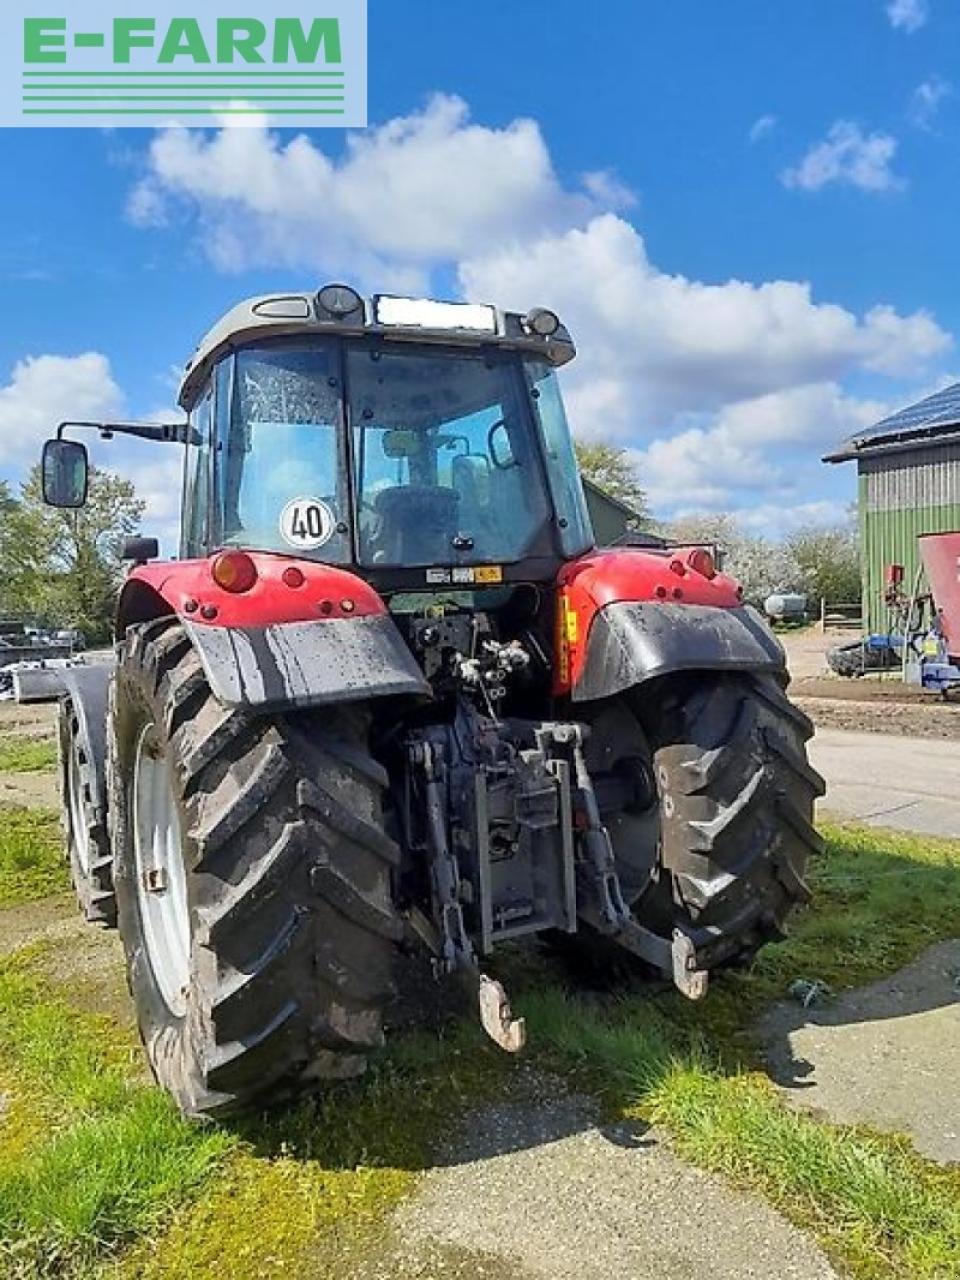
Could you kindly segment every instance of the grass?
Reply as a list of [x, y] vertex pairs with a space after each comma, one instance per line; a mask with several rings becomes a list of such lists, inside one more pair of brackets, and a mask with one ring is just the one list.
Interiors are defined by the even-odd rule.
[[13, 906], [42, 898], [65, 888], [68, 883], [58, 818], [53, 811], [11, 806], [0, 806], [0, 908]]
[[7, 735], [0, 744], [0, 772], [38, 772], [53, 768], [57, 760], [57, 748], [55, 742], [21, 735]]
[[[391, 1211], [410, 1191], [464, 1110], [500, 1090], [518, 1064], [493, 1050], [469, 1021], [432, 1035], [396, 1035], [369, 1075], [274, 1116], [227, 1129], [196, 1129], [183, 1123], [161, 1095], [141, 1083], [130, 1034], [74, 1008], [39, 975], [38, 955], [25, 955], [0, 970], [0, 1084], [10, 1099], [0, 1134], [0, 1266], [27, 1277], [108, 1273], [124, 1280], [230, 1275], [239, 1280], [274, 1274], [342, 1275], [383, 1233]], [[756, 1065], [751, 1030], [757, 1015], [796, 978], [819, 978], [838, 991], [893, 972], [932, 942], [960, 935], [960, 844], [829, 826], [826, 856], [812, 874], [816, 906], [798, 915], [789, 941], [766, 949], [752, 972], [718, 978], [705, 1005], [692, 1006], [671, 992], [612, 990], [587, 997], [570, 993], [552, 966], [533, 964], [512, 993], [531, 1030], [527, 1060], [597, 1094], [610, 1111], [657, 1125], [689, 1160], [765, 1197], [797, 1224], [812, 1231], [839, 1265], [863, 1280], [960, 1276], [960, 1172], [923, 1161], [903, 1139], [830, 1124], [787, 1107]]]
[[[228, 1257], [231, 1280], [251, 1280], [271, 1273], [339, 1274], [341, 1264], [378, 1235], [382, 1223], [428, 1165], [436, 1143], [467, 1103], [481, 1097], [509, 1068], [472, 1025], [456, 1026], [442, 1038], [410, 1035], [399, 1039], [363, 1080], [338, 1086], [287, 1111], [228, 1127], [198, 1127], [180, 1119], [167, 1097], [143, 1082], [133, 1035], [108, 1019], [81, 1012], [42, 975], [49, 947], [39, 945], [5, 961], [0, 971], [0, 1076], [7, 1102], [0, 1131], [0, 1274], [42, 1279], [112, 1273], [119, 1277], [221, 1276]], [[69, 999], [81, 998], [77, 983]]]
[[821, 824], [826, 843], [825, 857], [810, 869], [808, 879], [814, 895], [813, 906], [792, 917], [788, 941], [765, 948], [749, 973], [729, 973], [715, 985], [703, 1007], [671, 999], [672, 1018], [704, 1030], [728, 1054], [743, 1043], [744, 1032], [770, 1002], [784, 997], [791, 982], [798, 978], [823, 981], [836, 992], [862, 985], [896, 971], [934, 942], [960, 937], [960, 842], [836, 824]]
[[[235, 1140], [221, 1131], [197, 1129], [180, 1118], [166, 1097], [139, 1080], [129, 1033], [118, 1034], [108, 1020], [75, 1012], [37, 976], [37, 951], [7, 961], [0, 977], [0, 1061], [11, 1104], [22, 1112], [11, 1133], [6, 1124], [0, 1142], [0, 1263], [6, 1274], [46, 1277], [88, 1274], [93, 1266], [144, 1234], [154, 1232], [184, 1199], [195, 1192], [230, 1151]], [[22, 1140], [25, 1123], [32, 1130], [29, 1143]]]

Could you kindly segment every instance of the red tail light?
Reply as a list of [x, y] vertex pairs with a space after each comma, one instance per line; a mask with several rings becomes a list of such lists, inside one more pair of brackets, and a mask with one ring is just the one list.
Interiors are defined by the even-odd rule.
[[715, 563], [712, 554], [704, 548], [697, 548], [692, 551], [688, 557], [687, 563], [692, 569], [708, 579], [714, 578], [717, 572]]
[[257, 569], [251, 557], [242, 551], [225, 551], [218, 554], [212, 562], [210, 571], [213, 579], [220, 588], [231, 593], [238, 594], [249, 591], [255, 584], [258, 578]]

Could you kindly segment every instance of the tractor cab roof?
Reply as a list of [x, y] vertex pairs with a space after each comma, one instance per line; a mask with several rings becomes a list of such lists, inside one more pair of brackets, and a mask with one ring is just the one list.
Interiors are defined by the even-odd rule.
[[365, 299], [348, 286], [333, 284], [312, 292], [260, 295], [237, 304], [208, 331], [187, 363], [177, 400], [188, 413], [205, 385], [212, 365], [232, 348], [270, 337], [319, 335], [376, 336], [385, 340], [428, 343], [478, 348], [492, 346], [529, 352], [557, 367], [573, 359], [576, 351], [567, 331], [554, 313], [540, 307], [523, 314], [483, 305], [398, 297], [381, 293]]

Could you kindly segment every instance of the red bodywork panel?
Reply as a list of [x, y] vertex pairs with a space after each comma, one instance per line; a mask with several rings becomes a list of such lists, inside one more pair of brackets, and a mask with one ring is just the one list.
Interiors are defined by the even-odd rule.
[[922, 559], [936, 608], [940, 613], [948, 653], [952, 656], [960, 656], [960, 532], [920, 535], [919, 542]]
[[[212, 578], [211, 567], [220, 553], [201, 559], [151, 563], [134, 568], [126, 579], [120, 601], [120, 614], [123, 619], [125, 602], [139, 582], [161, 596], [173, 612], [198, 623], [227, 627], [256, 627], [279, 623], [384, 615], [387, 608], [376, 591], [356, 575], [340, 568], [293, 557], [253, 551], [246, 553], [257, 569], [257, 580], [248, 591], [236, 593], [221, 588]], [[298, 569], [303, 583], [291, 587], [283, 579], [284, 571]]]
[[741, 605], [742, 591], [735, 580], [719, 572], [710, 578], [690, 566], [690, 557], [700, 548], [684, 547], [662, 552], [633, 548], [599, 550], [565, 565], [558, 576], [556, 659], [554, 675], [554, 692], [558, 697], [567, 694], [582, 672], [586, 657], [589, 632], [595, 614], [606, 605], [618, 602], [685, 603], [730, 608]]

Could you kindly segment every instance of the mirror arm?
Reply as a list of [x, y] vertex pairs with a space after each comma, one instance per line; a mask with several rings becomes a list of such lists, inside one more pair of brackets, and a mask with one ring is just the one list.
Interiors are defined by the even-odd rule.
[[191, 443], [196, 444], [201, 443], [199, 434], [189, 422], [170, 424], [116, 422], [64, 421], [57, 426], [56, 439], [62, 439], [66, 429], [80, 428], [98, 431], [103, 439], [110, 439], [116, 434], [127, 435], [159, 442], [183, 444]]

